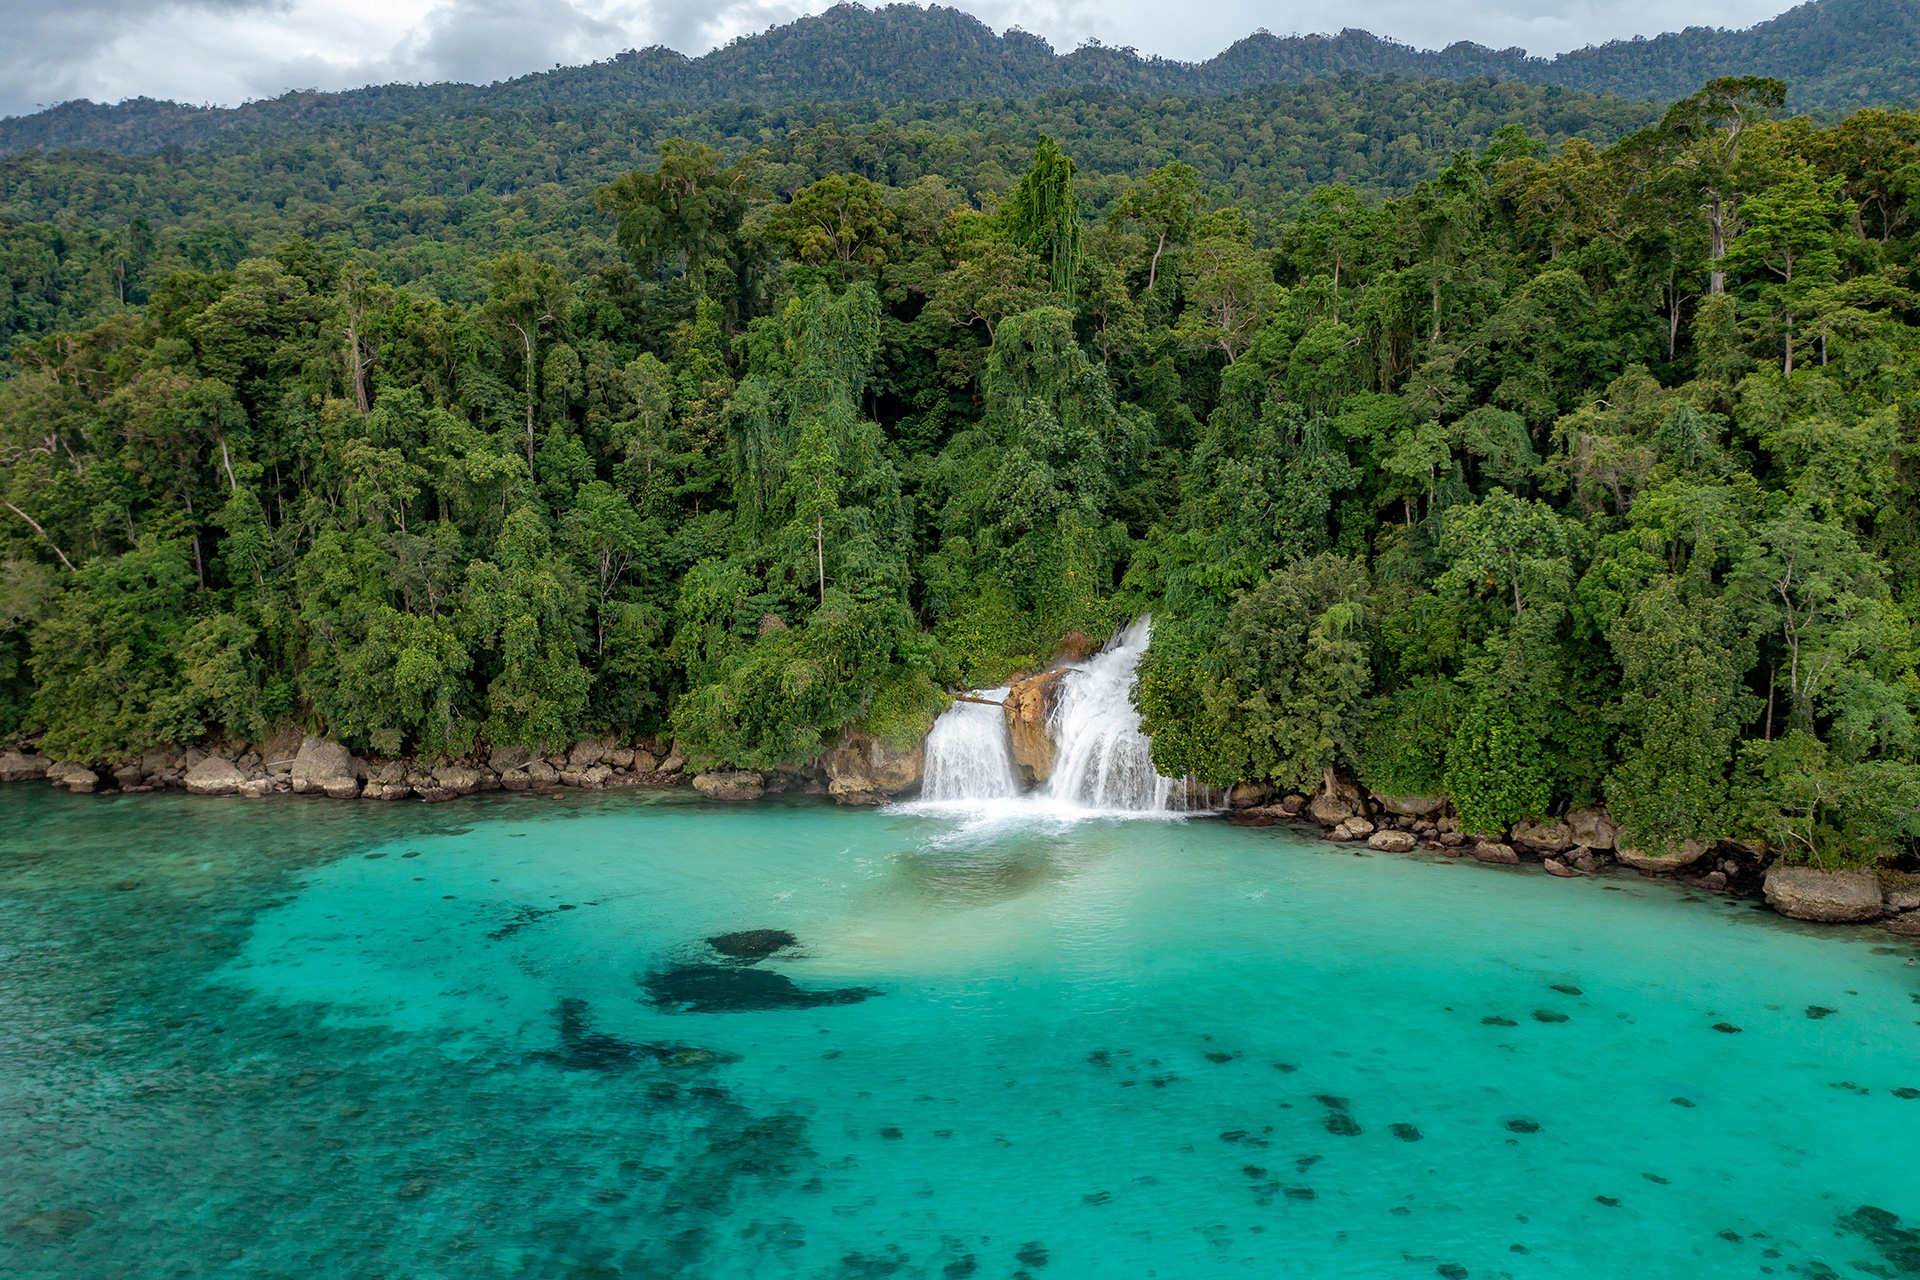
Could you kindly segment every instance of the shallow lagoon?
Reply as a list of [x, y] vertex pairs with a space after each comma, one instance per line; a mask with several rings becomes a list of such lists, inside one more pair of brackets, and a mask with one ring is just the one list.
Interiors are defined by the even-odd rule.
[[[1525, 871], [1378, 855], [1211, 821], [1124, 821], [839, 810], [809, 801], [722, 808], [671, 795], [490, 796], [442, 806], [78, 797], [15, 786], [0, 806], [0, 1274], [34, 1277], [984, 1277], [1920, 1275], [1920, 970], [1913, 947], [1871, 930], [1816, 929], [1635, 877], [1566, 882]], [[788, 930], [798, 943], [761, 960], [716, 952], [705, 939], [750, 928]]]

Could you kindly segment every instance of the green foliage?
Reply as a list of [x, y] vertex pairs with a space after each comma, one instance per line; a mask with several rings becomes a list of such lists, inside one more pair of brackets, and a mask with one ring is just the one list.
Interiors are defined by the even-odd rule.
[[1205, 101], [1090, 93], [979, 106], [549, 109], [232, 137], [165, 159], [33, 154], [0, 161], [6, 360], [0, 420], [0, 728], [95, 764], [165, 741], [259, 736], [298, 721], [381, 755], [463, 756], [490, 742], [556, 747], [579, 735], [673, 734], [694, 766], [803, 767], [844, 729], [909, 748], [955, 690], [1045, 666], [1072, 632], [1099, 639], [1144, 613], [1156, 620], [1134, 693], [1160, 770], [1222, 786], [1251, 778], [1304, 790], [1333, 770], [1390, 793], [1448, 793], [1466, 828], [1486, 833], [1604, 799], [1642, 847], [1740, 836], [1825, 865], [1913, 852], [1919, 507], [1912, 406], [1920, 389], [1920, 223], [1908, 213], [1920, 125], [1903, 112], [1780, 122], [1777, 83], [1717, 80], [1667, 113], [1489, 81], [1448, 86], [1350, 79]]

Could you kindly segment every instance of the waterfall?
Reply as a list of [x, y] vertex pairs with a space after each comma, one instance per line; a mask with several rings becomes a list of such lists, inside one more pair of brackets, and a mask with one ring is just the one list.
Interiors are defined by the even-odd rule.
[[1151, 617], [1142, 617], [1118, 633], [1099, 654], [1065, 680], [1051, 721], [1058, 754], [1047, 792], [1057, 803], [1100, 810], [1155, 811], [1189, 808], [1186, 783], [1157, 775], [1151, 759], [1149, 738], [1140, 731], [1139, 717], [1130, 697], [1138, 664], [1150, 643]]
[[1029, 810], [1067, 817], [1092, 812], [1149, 814], [1209, 807], [1210, 795], [1193, 802], [1187, 782], [1158, 776], [1152, 765], [1149, 739], [1140, 731], [1139, 718], [1130, 698], [1137, 667], [1149, 644], [1152, 619], [1144, 616], [1122, 630], [1091, 660], [1067, 668], [1049, 724], [1056, 747], [1056, 762], [1049, 782], [1024, 798], [1015, 775], [1002, 703], [1008, 692], [1004, 687], [971, 694], [980, 701], [957, 701], [937, 719], [926, 741], [922, 801], [946, 804], [993, 802], [1009, 816]]
[[1014, 797], [1019, 790], [1014, 773], [1004, 715], [998, 704], [1007, 694], [1005, 687], [974, 693], [982, 702], [957, 701], [937, 719], [926, 740], [925, 771], [921, 797], [934, 801], [992, 800]]

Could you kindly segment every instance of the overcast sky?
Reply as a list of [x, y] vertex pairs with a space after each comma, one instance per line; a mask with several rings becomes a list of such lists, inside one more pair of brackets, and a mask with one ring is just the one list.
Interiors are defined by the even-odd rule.
[[[698, 56], [731, 38], [827, 8], [831, 0], [0, 0], [0, 114], [20, 114], [75, 97], [110, 102], [141, 95], [198, 103], [232, 104], [297, 88], [341, 88], [394, 80], [486, 82], [658, 43]], [[1344, 7], [1298, 0], [1190, 0], [1177, 6], [1179, 22], [1169, 24], [1166, 0], [957, 0], [997, 30], [1016, 25], [1046, 37], [1063, 53], [1089, 37], [1179, 59], [1203, 60], [1258, 27], [1284, 34], [1358, 27], [1428, 48], [1464, 39], [1546, 55], [1592, 43], [1696, 25], [1747, 27], [1786, 8], [1785, 0], [1441, 0], [1355, 0]]]

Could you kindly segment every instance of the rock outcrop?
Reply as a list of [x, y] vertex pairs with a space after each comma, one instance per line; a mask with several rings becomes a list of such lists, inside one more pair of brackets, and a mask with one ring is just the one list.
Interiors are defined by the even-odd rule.
[[1664, 873], [1674, 872], [1689, 866], [1700, 859], [1706, 853], [1706, 844], [1697, 840], [1687, 840], [1668, 852], [1662, 853], [1649, 851], [1623, 844], [1614, 849], [1616, 858], [1623, 864], [1645, 872]]
[[1563, 821], [1548, 821], [1544, 822], [1521, 820], [1512, 827], [1510, 838], [1514, 843], [1523, 844], [1533, 849], [1545, 852], [1557, 852], [1574, 846], [1579, 842], [1574, 839], [1571, 826]]
[[342, 795], [358, 795], [358, 763], [342, 744], [327, 739], [310, 736], [304, 739], [290, 767], [292, 790], [299, 794], [322, 793], [338, 798]]
[[1471, 848], [1471, 855], [1481, 862], [1497, 864], [1516, 864], [1520, 861], [1515, 851], [1508, 844], [1481, 840]]
[[189, 769], [185, 775], [185, 787], [192, 795], [235, 795], [247, 780], [246, 774], [231, 761], [217, 756], [208, 756]]
[[1307, 815], [1324, 826], [1336, 827], [1354, 817], [1365, 817], [1365, 798], [1359, 787], [1327, 769], [1307, 806]]
[[1570, 830], [1573, 844], [1586, 847], [1591, 850], [1611, 850], [1616, 846], [1619, 830], [1604, 807], [1597, 807], [1572, 811], [1565, 816], [1564, 821]]
[[1387, 812], [1404, 817], [1435, 817], [1444, 812], [1447, 802], [1446, 796], [1392, 796], [1374, 790], [1370, 795], [1375, 803]]
[[760, 773], [749, 771], [717, 771], [697, 774], [692, 785], [703, 795], [712, 800], [743, 801], [758, 799], [764, 792], [764, 779]]
[[1016, 775], [1023, 784], [1030, 787], [1045, 783], [1051, 776], [1056, 760], [1056, 745], [1053, 739], [1051, 723], [1067, 668], [1060, 668], [1014, 683], [1002, 703]]
[[1764, 889], [1766, 900], [1779, 913], [1798, 919], [1826, 922], [1849, 922], [1876, 919], [1884, 913], [1880, 881], [1871, 869], [1857, 869], [1833, 871], [1776, 864], [1765, 874]]
[[827, 791], [838, 803], [853, 804], [882, 802], [920, 786], [924, 769], [924, 741], [909, 752], [900, 752], [870, 734], [846, 731], [841, 733], [823, 759], [828, 778]]
[[48, 762], [44, 757], [24, 754], [18, 751], [7, 751], [0, 754], [0, 782], [13, 782], [31, 780], [46, 777]]
[[1417, 845], [1417, 839], [1412, 833], [1398, 830], [1385, 830], [1376, 832], [1367, 839], [1368, 848], [1378, 851], [1396, 853], [1404, 853], [1412, 851]]

